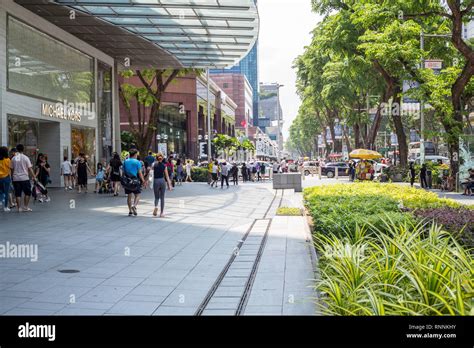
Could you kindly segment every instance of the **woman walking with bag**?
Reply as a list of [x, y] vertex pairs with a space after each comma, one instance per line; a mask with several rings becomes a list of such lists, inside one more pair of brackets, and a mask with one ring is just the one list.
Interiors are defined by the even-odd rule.
[[[50, 166], [46, 160], [46, 156], [42, 153], [41, 152], [38, 156], [36, 164], [36, 172], [35, 174], [39, 182], [40, 183], [46, 188], [49, 183], [50, 173]], [[37, 200], [41, 203], [50, 201], [50, 199], [47, 193]]]
[[154, 202], [155, 207], [153, 211], [153, 216], [157, 217], [158, 207], [158, 203], [160, 203], [160, 218], [164, 218], [164, 211], [165, 199], [166, 185], [171, 192], [172, 188], [172, 184], [168, 172], [166, 165], [163, 162], [163, 155], [159, 152], [156, 157], [156, 161], [152, 165], [153, 174], [153, 178]]
[[88, 164], [84, 153], [80, 153], [79, 158], [77, 162], [77, 179], [78, 193], [81, 193], [81, 190], [83, 187], [86, 194], [88, 191], [87, 185], [88, 183], [88, 175], [89, 173], [92, 177], [92, 172]]
[[122, 162], [118, 153], [114, 152], [113, 157], [110, 161], [107, 170], [108, 174], [109, 172], [110, 179], [112, 183], [114, 192], [114, 197], [118, 196], [120, 187], [121, 176], [120, 169], [122, 166]]

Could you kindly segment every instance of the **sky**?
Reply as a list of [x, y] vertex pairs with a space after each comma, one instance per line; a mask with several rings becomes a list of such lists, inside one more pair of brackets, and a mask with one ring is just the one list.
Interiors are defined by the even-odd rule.
[[296, 72], [292, 67], [294, 59], [303, 52], [305, 46], [311, 43], [311, 32], [321, 18], [311, 11], [311, 0], [258, 0], [258, 5], [260, 20], [259, 47], [259, 76], [260, 82], [270, 83], [277, 82], [284, 85], [280, 90], [280, 97], [284, 119], [284, 137], [286, 141], [291, 123], [296, 116], [301, 102], [296, 92]]

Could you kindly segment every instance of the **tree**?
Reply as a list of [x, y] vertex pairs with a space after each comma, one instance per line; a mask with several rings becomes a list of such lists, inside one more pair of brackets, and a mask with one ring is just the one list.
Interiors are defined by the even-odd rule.
[[[159, 116], [158, 117], [162, 101], [162, 97], [168, 86], [178, 77], [191, 73], [200, 74], [201, 70], [191, 69], [145, 69], [141, 70], [125, 70], [121, 74], [124, 80], [119, 87], [119, 94], [128, 116], [129, 130], [136, 142], [138, 150], [143, 154], [147, 153], [149, 149], [158, 126]], [[131, 108], [135, 108], [136, 111], [135, 118]], [[138, 78], [139, 84], [136, 83]], [[131, 81], [132, 83], [126, 82]]]

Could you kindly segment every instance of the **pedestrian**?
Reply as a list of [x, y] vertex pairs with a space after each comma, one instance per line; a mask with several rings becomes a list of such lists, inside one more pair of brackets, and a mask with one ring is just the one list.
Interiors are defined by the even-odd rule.
[[[16, 146], [17, 151], [16, 155], [12, 158], [10, 163], [10, 167], [12, 171], [12, 177], [15, 194], [17, 210], [19, 212], [23, 211], [26, 212], [30, 212], [33, 210], [29, 207], [29, 203], [32, 192], [32, 189], [30, 179], [30, 175], [36, 181], [36, 176], [33, 170], [32, 165], [30, 160], [27, 156], [23, 154], [24, 147], [21, 143]], [[24, 205], [22, 209], [21, 205], [21, 197], [24, 193]]]
[[[137, 207], [139, 202], [141, 191], [141, 187], [144, 183], [144, 179], [142, 169], [142, 163], [137, 159], [138, 151], [135, 149], [131, 149], [129, 152], [129, 158], [124, 161], [123, 166], [123, 172], [124, 176], [123, 181], [128, 185], [124, 185], [125, 193], [127, 196], [127, 203], [129, 210], [129, 216], [137, 216]], [[134, 196], [132, 203], [132, 195]]]
[[6, 147], [0, 147], [0, 200], [3, 204], [3, 212], [10, 212], [9, 203], [9, 197], [11, 181], [11, 161], [9, 157], [8, 148]]
[[101, 193], [102, 191], [102, 187], [104, 182], [105, 176], [105, 171], [102, 163], [98, 163], [97, 165], [96, 178], [95, 190], [94, 193]]
[[211, 160], [208, 164], [208, 184], [211, 184], [212, 180], [212, 176], [213, 170], [214, 161], [212, 158]]
[[[46, 157], [43, 153], [39, 153], [37, 158], [36, 165], [36, 170], [35, 175], [39, 183], [40, 183], [46, 188], [49, 183], [50, 179], [50, 166], [47, 161]], [[41, 203], [50, 201], [50, 199], [47, 193], [46, 193], [41, 195], [41, 197], [37, 200]]]
[[80, 194], [82, 189], [84, 189], [84, 193], [88, 193], [88, 174], [92, 176], [93, 174], [89, 166], [86, 158], [84, 153], [80, 153], [79, 156], [78, 160], [76, 161], [77, 175], [77, 181], [78, 193]]
[[421, 187], [424, 188], [428, 188], [427, 179], [427, 168], [426, 163], [424, 163], [420, 171], [420, 175]]
[[411, 161], [409, 167], [410, 183], [411, 187], [415, 186], [414, 185], [416, 174], [416, 173], [413, 161], [412, 163]]
[[255, 167], [257, 178], [258, 183], [261, 179], [261, 171], [260, 173], [261, 168], [260, 167], [260, 163], [258, 162], [256, 162]]
[[184, 178], [184, 169], [182, 164], [181, 159], [177, 159], [176, 166], [176, 177], [178, 185], [181, 186]]
[[173, 156], [169, 156], [169, 157], [165, 164], [168, 171], [168, 174], [172, 184], [172, 187], [175, 187], [175, 178], [176, 180], [175, 173], [175, 167], [173, 161]]
[[156, 161], [152, 164], [153, 176], [154, 204], [153, 216], [157, 217], [158, 208], [158, 204], [160, 201], [160, 218], [164, 218], [165, 197], [166, 185], [171, 192], [172, 188], [172, 184], [166, 166], [163, 162], [163, 156], [160, 152], [156, 156]]
[[231, 170], [232, 180], [234, 185], [238, 185], [238, 181], [239, 169], [236, 163], [234, 162], [232, 167]]
[[216, 159], [213, 163], [212, 168], [212, 176], [211, 189], [214, 185], [215, 184], [217, 188], [217, 185], [219, 169], [218, 161]]
[[109, 163], [107, 170], [109, 176], [113, 186], [113, 190], [114, 192], [113, 196], [118, 196], [119, 194], [121, 178], [121, 172], [122, 162], [118, 153], [114, 152], [112, 158]]
[[265, 181], [266, 169], [265, 163], [261, 163], [260, 166], [260, 172], [259, 174], [260, 178], [263, 182]]
[[272, 169], [273, 174], [277, 174], [279, 173], [280, 165], [276, 160], [273, 164]]
[[64, 182], [64, 187], [65, 191], [70, 190], [72, 190], [72, 182], [71, 184], [72, 176], [72, 169], [73, 169], [70, 161], [69, 161], [67, 156], [63, 156], [63, 162], [61, 165], [61, 175], [63, 176]]
[[72, 169], [71, 172], [71, 186], [74, 190], [77, 186], [77, 165], [75, 160], [73, 159], [71, 159], [71, 165]]
[[153, 155], [152, 151], [149, 151], [147, 156], [145, 157], [144, 161], [147, 165], [151, 167], [155, 161], [155, 157]]
[[243, 180], [244, 184], [248, 179], [248, 172], [245, 161], [242, 165], [241, 170]]
[[192, 167], [191, 160], [187, 160], [186, 169], [186, 177], [185, 181], [188, 182], [193, 182], [192, 177]]
[[228, 179], [229, 173], [229, 168], [226, 161], [225, 161], [223, 162], [222, 162], [220, 170], [221, 174], [221, 189], [223, 189], [224, 183], [225, 182], [228, 190], [229, 186], [229, 177]]

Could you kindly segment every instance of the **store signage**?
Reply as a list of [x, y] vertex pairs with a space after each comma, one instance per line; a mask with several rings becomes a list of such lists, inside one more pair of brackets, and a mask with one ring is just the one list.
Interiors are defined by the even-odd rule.
[[74, 104], [58, 103], [54, 104], [42, 103], [41, 106], [41, 112], [42, 116], [61, 119], [70, 121], [81, 122], [82, 113], [74, 107]]

